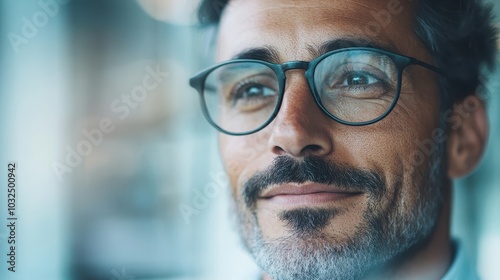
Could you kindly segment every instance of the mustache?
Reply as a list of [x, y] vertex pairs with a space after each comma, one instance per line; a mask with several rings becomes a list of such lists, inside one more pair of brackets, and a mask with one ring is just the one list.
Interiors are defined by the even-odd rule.
[[329, 185], [334, 185], [338, 189], [351, 192], [365, 192], [370, 194], [375, 197], [383, 195], [387, 188], [382, 176], [377, 172], [329, 162], [322, 158], [313, 156], [309, 156], [300, 161], [288, 156], [278, 156], [273, 161], [269, 167], [251, 177], [244, 184], [242, 190], [242, 196], [248, 208], [253, 208], [261, 194], [273, 185], [281, 184], [294, 183], [301, 184], [307, 182]]

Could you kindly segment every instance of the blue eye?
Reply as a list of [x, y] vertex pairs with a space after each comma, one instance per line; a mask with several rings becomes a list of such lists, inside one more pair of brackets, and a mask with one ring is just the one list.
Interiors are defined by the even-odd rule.
[[243, 111], [255, 111], [267, 107], [276, 102], [278, 96], [277, 85], [273, 80], [269, 81], [266, 77], [261, 77], [258, 79], [254, 78], [250, 80], [244, 80], [235, 85], [228, 97], [231, 105], [234, 108]]
[[348, 69], [350, 68], [355, 68], [351, 66], [336, 70], [325, 80], [321, 90], [321, 96], [328, 96], [331, 98], [338, 96], [360, 99], [380, 98], [380, 97], [392, 92], [392, 88], [388, 82], [382, 78], [379, 78], [377, 74], [373, 74], [363, 69]]
[[342, 86], [364, 86], [376, 83], [378, 82], [378, 80], [370, 75], [362, 73], [355, 73], [348, 76], [347, 76], [345, 80], [343, 81]]
[[233, 107], [247, 108], [245, 109], [251, 108], [255, 109], [260, 108], [269, 102], [269, 100], [274, 100], [277, 95], [277, 91], [265, 85], [252, 82], [244, 82], [237, 86], [231, 95], [231, 102]]
[[250, 85], [244, 86], [242, 89], [237, 91], [235, 98], [258, 98], [270, 96], [274, 96], [276, 94], [275, 91], [270, 88], [263, 85], [256, 84], [252, 84]]

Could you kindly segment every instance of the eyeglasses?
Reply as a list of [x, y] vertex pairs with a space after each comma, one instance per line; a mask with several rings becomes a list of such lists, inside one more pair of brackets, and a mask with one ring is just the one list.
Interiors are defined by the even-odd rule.
[[294, 69], [303, 69], [314, 100], [322, 111], [332, 119], [345, 125], [360, 126], [372, 124], [385, 118], [395, 107], [401, 91], [402, 77], [404, 68], [410, 65], [419, 65], [442, 75], [442, 70], [434, 66], [413, 58], [374, 48], [347, 48], [329, 52], [309, 62], [299, 61], [292, 61], [281, 64], [275, 64], [264, 61], [249, 59], [241, 59], [226, 61], [203, 71], [190, 79], [190, 85], [199, 92], [203, 112], [208, 122], [221, 132], [231, 135], [247, 135], [257, 132], [271, 123], [278, 113], [284, 97], [286, 71]]

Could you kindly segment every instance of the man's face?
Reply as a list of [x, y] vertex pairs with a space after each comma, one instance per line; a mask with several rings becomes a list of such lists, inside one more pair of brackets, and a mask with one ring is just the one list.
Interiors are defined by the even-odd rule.
[[[284, 98], [278, 115], [267, 127], [256, 133], [245, 136], [220, 135], [220, 151], [230, 179], [234, 201], [239, 213], [241, 232], [247, 246], [263, 269], [276, 279], [346, 279], [362, 276], [421, 244], [430, 236], [437, 222], [443, 196], [440, 187], [443, 180], [440, 159], [444, 153], [440, 144], [434, 156], [428, 155], [423, 160], [414, 158], [421, 142], [432, 137], [432, 130], [439, 127], [439, 97], [435, 74], [424, 67], [413, 66], [404, 69], [401, 94], [395, 109], [385, 118], [373, 125], [354, 127], [337, 123], [322, 112], [315, 102], [302, 70], [287, 71]], [[250, 48], [272, 48], [278, 55], [281, 63], [294, 60], [310, 61], [322, 53], [318, 48], [327, 41], [348, 39], [360, 40], [383, 46], [397, 53], [432, 63], [431, 58], [413, 31], [414, 8], [405, 1], [374, 0], [318, 1], [262, 0], [235, 0], [230, 2], [222, 17], [218, 40], [218, 60], [225, 61]]]

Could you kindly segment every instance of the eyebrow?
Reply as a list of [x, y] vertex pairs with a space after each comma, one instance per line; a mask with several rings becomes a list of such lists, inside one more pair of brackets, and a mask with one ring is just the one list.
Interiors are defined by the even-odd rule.
[[[377, 42], [375, 41], [358, 38], [341, 38], [339, 39], [333, 39], [325, 42], [318, 46], [309, 45], [307, 49], [313, 57], [318, 57], [328, 52], [346, 48], [359, 47], [367, 47], [380, 49], [393, 52], [397, 52], [397, 49], [392, 45], [388, 43]], [[272, 46], [262, 46], [264, 47], [249, 48], [242, 51], [232, 57], [233, 60], [244, 59], [252, 59], [264, 61], [277, 64], [281, 62], [278, 50]]]
[[233, 60], [241, 59], [252, 59], [270, 62], [278, 64], [280, 60], [278, 52], [274, 47], [270, 46], [263, 46], [265, 47], [249, 48], [244, 50], [240, 52], [231, 59], [235, 59]]
[[343, 38], [341, 39], [335, 39], [324, 42], [319, 47], [315, 47], [311, 45], [308, 47], [308, 51], [314, 56], [317, 57], [322, 55], [328, 52], [346, 48], [363, 47], [374, 48], [392, 52], [398, 52], [396, 48], [392, 45], [388, 43], [358, 38]]

